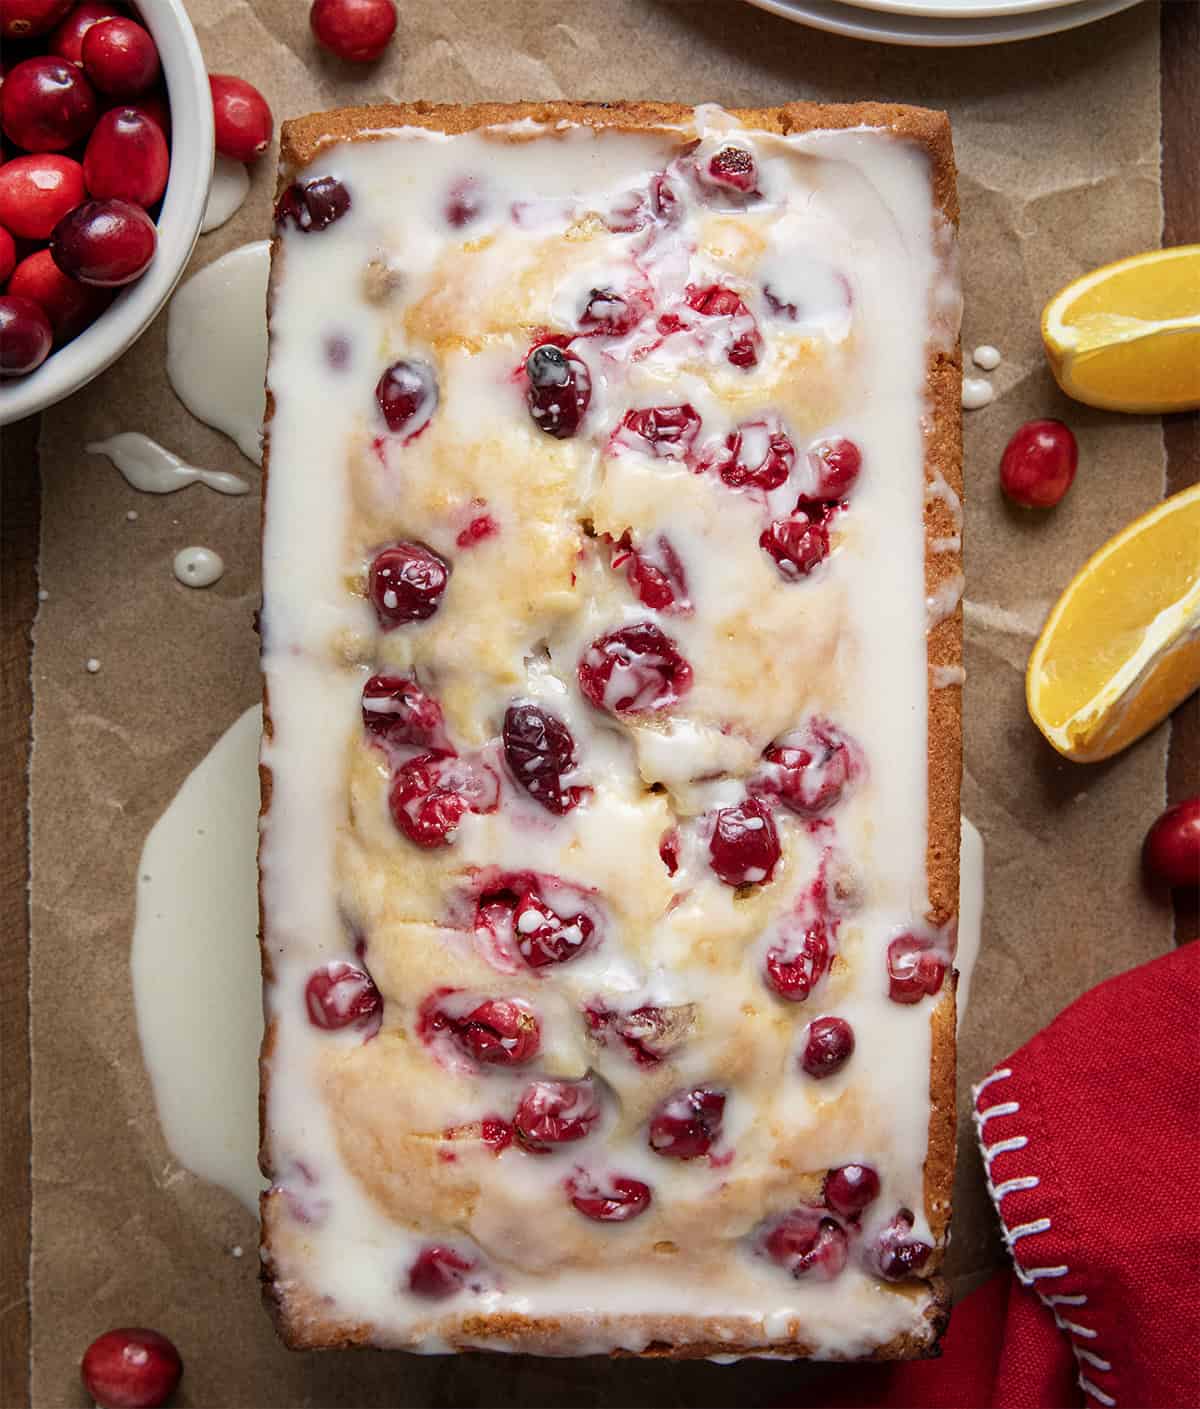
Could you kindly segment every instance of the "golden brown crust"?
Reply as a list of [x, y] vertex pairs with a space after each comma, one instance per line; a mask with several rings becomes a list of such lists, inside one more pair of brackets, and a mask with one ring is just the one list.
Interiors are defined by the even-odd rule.
[[[648, 102], [586, 103], [558, 102], [450, 105], [423, 102], [343, 109], [296, 118], [282, 125], [279, 176], [280, 189], [329, 146], [383, 136], [396, 127], [415, 126], [452, 134], [517, 123], [582, 125], [630, 130], [688, 125], [694, 110], [684, 105]], [[928, 633], [928, 822], [927, 873], [931, 924], [956, 923], [958, 908], [962, 718], [960, 687], [932, 688], [933, 671], [960, 666], [962, 659], [961, 604]], [[862, 1358], [881, 1361], [933, 1356], [949, 1318], [949, 1292], [937, 1271], [949, 1221], [955, 1159], [955, 979], [953, 974], [931, 1014], [930, 1116], [925, 1174], [925, 1212], [939, 1246], [927, 1278], [909, 1285], [933, 1294], [925, 1312], [928, 1335], [903, 1334]], [[864, 102], [837, 106], [798, 102], [775, 108], [729, 110], [747, 128], [782, 134], [857, 127], [883, 128], [925, 149], [930, 161], [934, 204], [943, 219], [956, 229], [959, 213], [951, 129], [946, 113], [910, 106]], [[310, 1290], [278, 1280], [271, 1251], [274, 1190], [261, 1195], [263, 1297], [282, 1341], [294, 1350], [340, 1349], [379, 1343], [371, 1326], [337, 1321]], [[940, 476], [961, 500], [963, 489], [961, 419], [961, 351], [955, 327], [952, 346], [929, 346], [926, 383], [925, 472], [927, 486]], [[452, 1349], [469, 1350], [485, 1340], [527, 1353], [565, 1354], [575, 1334], [569, 1322], [500, 1315], [462, 1321], [462, 1334], [446, 1338]], [[736, 1355], [811, 1356], [813, 1347], [800, 1341], [763, 1347], [695, 1338], [703, 1329], [678, 1317], [678, 1334], [649, 1344], [639, 1354], [646, 1357], [688, 1359]], [[934, 552], [930, 544], [957, 531], [945, 503], [931, 498], [925, 511], [927, 593], [961, 573], [961, 550]], [[260, 1167], [269, 1180], [274, 1174], [265, 1112], [276, 1024], [267, 1024], [260, 1056]], [[263, 503], [265, 512], [273, 399], [268, 387], [263, 442]], [[260, 945], [264, 985], [273, 978], [260, 890]], [[271, 769], [260, 766], [262, 818], [271, 810]], [[268, 317], [276, 278], [278, 239], [273, 240]], [[264, 736], [272, 737], [271, 715], [264, 681]], [[501, 140], [529, 140], [545, 132], [502, 133]], [[637, 1318], [623, 1318], [624, 1326], [637, 1330]]]

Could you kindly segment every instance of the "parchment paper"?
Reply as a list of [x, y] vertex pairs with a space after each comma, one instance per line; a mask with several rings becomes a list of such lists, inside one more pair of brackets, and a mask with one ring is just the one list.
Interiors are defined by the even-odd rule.
[[[1164, 493], [1164, 462], [1158, 422], [1098, 413], [1061, 399], [1042, 363], [1036, 317], [1045, 297], [1083, 269], [1157, 244], [1160, 230], [1157, 8], [1152, 3], [1060, 37], [985, 50], [933, 51], [878, 47], [818, 34], [732, 0], [404, 0], [396, 42], [380, 66], [354, 70], [316, 51], [298, 0], [193, 0], [190, 6], [211, 69], [240, 73], [267, 93], [277, 118], [327, 106], [387, 99], [656, 98], [758, 105], [798, 98], [908, 100], [950, 109], [960, 165], [967, 349], [986, 341], [1002, 348], [997, 404], [967, 416], [967, 664], [965, 809], [987, 840], [985, 941], [962, 1034], [960, 1092], [1090, 985], [1170, 946], [1170, 911], [1145, 899], [1137, 880], [1137, 840], [1164, 802], [1164, 730], [1108, 764], [1083, 769], [1057, 758], [1026, 718], [1021, 685], [1026, 655], [1049, 605], [1088, 553]], [[173, 1336], [187, 1362], [180, 1405], [709, 1405], [778, 1403], [805, 1370], [777, 1363], [729, 1367], [538, 1362], [485, 1356], [427, 1360], [369, 1353], [292, 1356], [279, 1347], [257, 1300], [254, 1223], [231, 1197], [178, 1168], [162, 1141], [139, 1054], [127, 962], [139, 852], [147, 831], [192, 767], [260, 690], [252, 618], [257, 596], [258, 494], [226, 500], [197, 487], [167, 498], [139, 495], [83, 444], [122, 430], [144, 430], [192, 462], [259, 477], [225, 438], [193, 421], [172, 395], [164, 375], [165, 318], [94, 384], [44, 417], [42, 585], [49, 591], [37, 624], [33, 837], [34, 1404], [84, 1404], [75, 1367], [87, 1341], [113, 1324], [151, 1324]], [[1078, 483], [1059, 510], [1035, 519], [1006, 509], [995, 486], [998, 457], [1011, 430], [1031, 415], [1060, 415], [1077, 431], [1081, 454]], [[963, 1129], [951, 1268], [960, 1291], [1002, 1261], [977, 1158]], [[274, 153], [255, 166], [251, 198], [230, 225], [201, 239], [193, 267], [267, 231]], [[189, 542], [217, 548], [229, 566], [217, 587], [196, 593], [173, 581], [171, 556]]]

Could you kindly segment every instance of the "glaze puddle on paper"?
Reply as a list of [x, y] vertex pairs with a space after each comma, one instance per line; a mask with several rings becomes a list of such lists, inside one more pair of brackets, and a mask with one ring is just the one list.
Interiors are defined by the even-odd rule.
[[250, 180], [247, 168], [243, 163], [217, 153], [215, 157], [207, 204], [201, 225], [201, 233], [208, 233], [226, 223], [241, 207], [249, 191]]
[[142, 492], [160, 494], [171, 493], [198, 482], [219, 493], [229, 495], [244, 495], [250, 487], [247, 481], [232, 473], [205, 469], [187, 464], [177, 455], [140, 432], [122, 432], [105, 440], [90, 442], [85, 447], [88, 453], [104, 455], [112, 462], [131, 486]]
[[[138, 868], [137, 908], [131, 960], [138, 1032], [164, 1135], [176, 1159], [192, 1172], [225, 1188], [255, 1213], [263, 1181], [258, 1170], [257, 1060], [263, 1027], [260, 994], [256, 853], [258, 837], [258, 753], [262, 711], [256, 704], [237, 719], [192, 772], [147, 837]], [[963, 818], [957, 959], [960, 1029], [980, 943], [983, 905], [983, 842], [975, 826]]]

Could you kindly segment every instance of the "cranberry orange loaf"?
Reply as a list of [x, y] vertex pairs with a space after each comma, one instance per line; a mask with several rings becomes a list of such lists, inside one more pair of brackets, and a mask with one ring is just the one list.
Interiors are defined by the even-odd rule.
[[939, 113], [872, 105], [741, 110], [567, 104], [356, 109], [285, 125], [270, 297], [269, 478], [264, 519], [262, 933], [267, 1031], [262, 1055], [263, 1277], [279, 1329], [289, 1345], [731, 1356], [898, 1357], [931, 1353], [947, 1313], [940, 1278], [953, 1162], [954, 978], [960, 748], [960, 455], [954, 176], [948, 125]]

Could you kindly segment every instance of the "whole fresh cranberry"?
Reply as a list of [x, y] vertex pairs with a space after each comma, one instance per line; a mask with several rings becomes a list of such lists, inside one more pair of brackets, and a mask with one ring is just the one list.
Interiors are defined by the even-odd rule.
[[1054, 507], [1062, 500], [1075, 478], [1078, 461], [1078, 447], [1074, 435], [1064, 423], [1055, 419], [1037, 419], [1024, 423], [1014, 434], [1003, 452], [1000, 468], [1001, 487], [1006, 496], [1020, 507], [1042, 509]]
[[48, 51], [70, 62], [82, 66], [81, 46], [84, 35], [91, 26], [103, 20], [123, 17], [124, 12], [115, 5], [97, 0], [85, 0], [75, 6], [57, 26], [49, 38]]
[[3, 285], [13, 271], [16, 264], [16, 247], [12, 236], [6, 228], [0, 225], [0, 285]]
[[715, 189], [740, 196], [757, 194], [758, 182], [757, 164], [751, 152], [739, 146], [726, 145], [697, 168], [702, 184]]
[[[273, 118], [268, 103], [259, 90], [247, 81], [232, 75], [210, 74], [209, 79], [214, 111], [214, 139], [217, 152], [238, 161], [250, 162], [267, 150], [273, 135]], [[324, 228], [306, 226], [296, 219], [301, 228]], [[308, 191], [314, 183], [309, 183], [303, 190]]]
[[579, 1169], [565, 1184], [572, 1205], [584, 1216], [599, 1222], [626, 1222], [638, 1217], [648, 1209], [652, 1201], [652, 1192], [649, 1186], [640, 1180], [618, 1175], [593, 1176]]
[[433, 369], [426, 363], [403, 358], [389, 366], [380, 377], [375, 392], [377, 403], [390, 432], [406, 432], [406, 442], [414, 438], [428, 423], [438, 402], [438, 385]]
[[351, 62], [364, 63], [377, 59], [386, 47], [394, 32], [397, 20], [394, 0], [314, 0], [310, 10], [310, 27], [319, 44], [338, 57]]
[[367, 1026], [377, 1019], [382, 1010], [383, 999], [370, 975], [363, 969], [344, 961], [331, 961], [313, 972], [308, 979], [305, 992], [306, 1007], [311, 1025], [324, 1030], [338, 1030], [350, 1026]]
[[434, 1300], [447, 1299], [461, 1290], [468, 1276], [478, 1266], [474, 1259], [455, 1249], [440, 1245], [431, 1245], [423, 1248], [409, 1268], [407, 1279], [408, 1288], [415, 1295]]
[[829, 941], [827, 929], [821, 922], [813, 922], [804, 928], [798, 939], [790, 935], [768, 949], [765, 962], [765, 978], [768, 985], [778, 996], [789, 1002], [804, 1002], [829, 967]]
[[13, 271], [9, 282], [8, 293], [28, 299], [39, 305], [50, 321], [55, 343], [61, 345], [76, 336], [106, 308], [112, 296], [109, 291], [82, 284], [63, 273], [54, 262], [49, 250], [43, 249], [25, 257]]
[[680, 653], [674, 641], [650, 621], [619, 629], [595, 640], [581, 658], [576, 672], [583, 695], [597, 708], [616, 714], [646, 713], [666, 709], [675, 704], [691, 687], [692, 669]]
[[819, 441], [809, 447], [807, 453], [808, 464], [815, 481], [814, 498], [830, 501], [844, 499], [854, 486], [861, 470], [862, 458], [860, 449], [854, 441], [843, 436]]
[[637, 1065], [645, 1067], [657, 1066], [685, 1040], [692, 1023], [693, 1006], [689, 1004], [664, 1007], [648, 1004], [626, 1011], [615, 1010], [600, 1002], [593, 1002], [584, 1007], [584, 1015], [591, 1037], [603, 1046], [609, 1046], [613, 1037], [619, 1040]]
[[84, 155], [83, 171], [89, 193], [96, 198], [116, 197], [147, 208], [160, 200], [165, 190], [169, 173], [170, 155], [165, 135], [157, 123], [133, 108], [121, 107], [102, 114], [90, 137]]
[[540, 430], [556, 439], [572, 437], [578, 430], [590, 401], [591, 391], [591, 376], [586, 364], [579, 356], [552, 343], [543, 343], [533, 348], [524, 364], [528, 385], [526, 397], [531, 417]]
[[84, 170], [74, 159], [54, 153], [40, 153], [15, 158], [0, 166], [0, 223], [13, 235], [26, 240], [46, 241], [59, 220], [85, 199]]
[[701, 417], [689, 403], [679, 405], [650, 407], [628, 410], [613, 437], [613, 444], [636, 449], [661, 459], [684, 460], [691, 449], [701, 426]]
[[759, 544], [774, 560], [781, 575], [788, 581], [796, 581], [808, 575], [828, 556], [830, 549], [828, 527], [823, 519], [810, 517], [806, 511], [799, 508], [787, 518], [775, 520], [760, 535]]
[[580, 328], [588, 335], [624, 336], [633, 330], [651, 310], [651, 301], [647, 291], [641, 289], [627, 290], [624, 294], [610, 288], [592, 288], [589, 293], [579, 318]]
[[750, 488], [768, 492], [786, 483], [795, 460], [795, 451], [791, 440], [775, 421], [761, 420], [744, 423], [728, 436], [724, 444], [711, 461], [725, 484], [734, 489]]
[[932, 1246], [911, 1236], [915, 1221], [912, 1211], [902, 1207], [895, 1217], [881, 1232], [868, 1259], [870, 1265], [885, 1279], [891, 1281], [902, 1281], [919, 1274], [932, 1254]]
[[522, 1094], [513, 1119], [513, 1129], [517, 1142], [528, 1152], [540, 1154], [550, 1153], [555, 1146], [580, 1140], [588, 1136], [601, 1114], [599, 1099], [593, 1083], [587, 1079], [576, 1082], [541, 1080], [531, 1083]]
[[54, 27], [70, 7], [73, 0], [4, 0], [0, 10], [0, 36], [9, 40], [22, 40], [35, 37]]
[[823, 1188], [825, 1202], [831, 1210], [849, 1219], [857, 1218], [878, 1195], [880, 1190], [880, 1180], [875, 1170], [867, 1165], [853, 1163], [828, 1171]]
[[1142, 855], [1145, 871], [1150, 878], [1169, 887], [1200, 887], [1200, 795], [1196, 795], [1167, 808], [1151, 827], [1144, 841]]
[[389, 811], [397, 828], [417, 846], [427, 850], [453, 842], [458, 824], [466, 813], [485, 814], [495, 811], [499, 801], [499, 779], [491, 768], [481, 762], [444, 755], [423, 754], [404, 764], [395, 774], [388, 796]]
[[344, 185], [335, 178], [326, 176], [314, 179], [305, 183], [294, 183], [286, 188], [279, 198], [275, 208], [275, 221], [281, 227], [290, 222], [301, 232], [313, 233], [322, 231], [342, 217], [350, 210], [352, 203], [350, 193]]
[[846, 1063], [854, 1051], [855, 1043], [853, 1031], [849, 1023], [840, 1017], [826, 1016], [814, 1020], [808, 1027], [805, 1044], [801, 1057], [801, 1065], [806, 1073], [816, 1079], [824, 1079], [838, 1072]]
[[118, 287], [131, 282], [142, 274], [153, 257], [158, 239], [155, 224], [141, 207], [120, 199], [88, 200], [60, 220], [51, 235], [49, 247], [55, 262], [64, 273], [84, 283], [101, 287]]
[[419, 1030], [424, 1040], [429, 1041], [439, 1034], [447, 1034], [463, 1054], [479, 1063], [494, 1066], [518, 1066], [532, 1061], [540, 1049], [540, 1024], [532, 1008], [521, 1000], [501, 998], [487, 999], [462, 1012], [451, 1011], [461, 1006], [451, 1001], [455, 990], [441, 990], [422, 1004]]
[[106, 1332], [91, 1343], [81, 1361], [81, 1378], [87, 1392], [100, 1409], [160, 1409], [175, 1391], [183, 1372], [183, 1362], [174, 1344], [158, 1332], [143, 1328], [118, 1328]]
[[50, 321], [40, 306], [28, 298], [7, 294], [0, 297], [0, 376], [6, 377], [24, 375], [36, 369], [50, 353], [53, 337]]
[[736, 805], [718, 809], [715, 814], [709, 847], [711, 868], [724, 883], [731, 886], [758, 885], [770, 881], [782, 853], [771, 811], [758, 799], [748, 798]]
[[660, 1105], [650, 1119], [647, 1140], [651, 1149], [661, 1156], [687, 1160], [706, 1156], [721, 1137], [726, 1094], [707, 1087], [696, 1087], [674, 1094]]
[[408, 745], [433, 753], [453, 753], [447, 737], [442, 709], [411, 677], [380, 674], [371, 677], [364, 686], [362, 697], [362, 714], [364, 726], [369, 733], [392, 745]]
[[829, 722], [814, 718], [805, 729], [786, 736], [783, 742], [769, 746], [764, 752], [763, 763], [747, 784], [752, 794], [778, 799], [781, 804], [799, 816], [812, 818], [828, 811], [838, 803], [859, 771], [857, 751], [846, 735]]
[[95, 124], [98, 112], [97, 101], [91, 84], [78, 67], [56, 57], [36, 56], [19, 63], [7, 74], [0, 90], [0, 122], [8, 139], [28, 152], [57, 152], [66, 150], [82, 140]]
[[404, 624], [426, 620], [436, 614], [449, 579], [450, 569], [444, 559], [423, 544], [402, 541], [381, 549], [372, 561], [369, 574], [368, 595], [383, 631], [390, 631]]
[[924, 997], [934, 995], [941, 989], [947, 965], [934, 946], [934, 941], [927, 937], [905, 932], [888, 943], [887, 964], [890, 1000], [902, 1004], [916, 1004]]
[[505, 757], [514, 779], [519, 786], [551, 813], [562, 816], [579, 804], [589, 790], [578, 786], [564, 786], [563, 777], [574, 769], [576, 760], [574, 739], [568, 727], [552, 713], [532, 702], [515, 702], [507, 708], [503, 724], [503, 744]]
[[611, 564], [614, 571], [624, 567], [629, 584], [640, 601], [651, 609], [666, 612], [689, 612], [691, 608], [683, 565], [669, 540], [661, 533], [650, 543], [638, 549], [632, 548], [630, 536], [627, 532], [614, 548]]
[[96, 88], [111, 97], [128, 98], [137, 96], [149, 88], [160, 75], [159, 57], [153, 39], [145, 28], [128, 18], [117, 17], [99, 22], [89, 27], [84, 34], [81, 43], [81, 59], [84, 70]]
[[170, 110], [162, 93], [154, 92], [120, 103], [121, 107], [137, 112], [157, 125], [169, 142], [171, 135]]
[[839, 1222], [822, 1209], [800, 1206], [790, 1211], [764, 1232], [761, 1245], [763, 1252], [797, 1279], [809, 1276], [819, 1280], [832, 1279], [842, 1272], [847, 1259], [848, 1241], [846, 1231]]
[[743, 300], [731, 289], [718, 285], [688, 286], [685, 297], [688, 306], [705, 317], [730, 319], [730, 341], [725, 357], [733, 365], [746, 370], [757, 365], [762, 347], [762, 339], [753, 316]]

